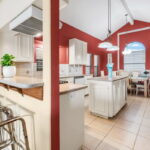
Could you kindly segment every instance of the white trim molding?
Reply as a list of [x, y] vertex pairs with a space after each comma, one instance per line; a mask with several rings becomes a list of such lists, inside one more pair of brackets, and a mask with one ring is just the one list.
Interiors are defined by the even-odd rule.
[[123, 35], [133, 33], [142, 31], [146, 30], [150, 30], [150, 27], [143, 27], [145, 28], [141, 28], [128, 31], [118, 33], [117, 36], [117, 44], [119, 48], [118, 53], [118, 57], [117, 55], [118, 61], [118, 70], [120, 70], [120, 36]]

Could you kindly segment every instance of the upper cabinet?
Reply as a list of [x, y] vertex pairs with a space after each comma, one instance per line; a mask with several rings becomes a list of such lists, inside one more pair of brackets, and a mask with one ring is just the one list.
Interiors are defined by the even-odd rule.
[[94, 66], [98, 66], [99, 64], [99, 55], [94, 55]]
[[33, 52], [34, 48], [33, 47], [33, 37], [30, 35], [23, 34], [19, 33], [20, 34], [16, 34], [14, 37], [15, 43], [14, 41], [15, 45], [14, 54], [16, 58], [15, 61], [20, 62], [32, 62], [34, 61]]
[[34, 60], [34, 54], [33, 41], [33, 37], [29, 35], [19, 33], [12, 31], [6, 30], [7, 31], [3, 30], [4, 31], [0, 32], [0, 36], [1, 44], [0, 49], [1, 47], [1, 55], [7, 54], [5, 53], [11, 54], [15, 56], [15, 61], [18, 62], [33, 62]]
[[82, 65], [86, 65], [87, 61], [87, 43], [83, 41], [76, 39], [70, 39], [69, 42], [69, 64], [75, 64]]
[[87, 57], [86, 66], [91, 66], [91, 62], [92, 58], [91, 60], [92, 56], [91, 54], [87, 54]]

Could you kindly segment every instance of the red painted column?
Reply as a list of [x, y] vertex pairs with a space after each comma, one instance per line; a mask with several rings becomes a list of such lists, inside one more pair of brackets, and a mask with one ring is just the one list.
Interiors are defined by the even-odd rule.
[[51, 0], [51, 150], [59, 150], [59, 114], [59, 0]]

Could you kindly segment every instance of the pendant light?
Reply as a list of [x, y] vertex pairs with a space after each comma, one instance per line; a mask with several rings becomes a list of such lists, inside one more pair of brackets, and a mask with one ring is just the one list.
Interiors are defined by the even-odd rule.
[[108, 41], [107, 42], [103, 42], [98, 45], [99, 48], [108, 48], [112, 47], [112, 43], [108, 40], [111, 40], [109, 39], [111, 35], [111, 0], [108, 0], [108, 32], [107, 37]]
[[108, 48], [107, 47], [107, 51], [118, 51], [119, 49], [119, 47], [117, 46], [112, 46]]

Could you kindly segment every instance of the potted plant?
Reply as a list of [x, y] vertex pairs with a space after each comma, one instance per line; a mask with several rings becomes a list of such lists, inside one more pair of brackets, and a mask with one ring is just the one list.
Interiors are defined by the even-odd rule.
[[5, 54], [2, 58], [1, 56], [1, 61], [2, 69], [3, 77], [8, 78], [14, 77], [16, 74], [16, 67], [14, 61], [13, 61], [15, 57], [14, 56], [9, 54]]

